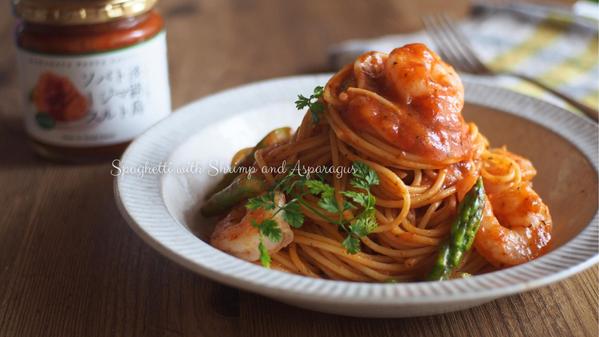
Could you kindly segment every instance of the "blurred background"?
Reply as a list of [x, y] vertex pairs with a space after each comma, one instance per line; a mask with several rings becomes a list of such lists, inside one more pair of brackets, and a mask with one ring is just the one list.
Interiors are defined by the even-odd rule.
[[[453, 1], [401, 1], [397, 0], [343, 1], [207, 0], [161, 0], [158, 7], [166, 22], [172, 99], [174, 109], [201, 96], [240, 84], [268, 78], [297, 74], [333, 71], [356, 54], [367, 49], [390, 51], [391, 47], [412, 41], [430, 41], [425, 33], [416, 33], [422, 29], [422, 17], [442, 13], [453, 19], [465, 21], [461, 27], [481, 58], [504, 70], [519, 67], [524, 71], [534, 71], [536, 75], [543, 75], [549, 66], [559, 62], [570, 72], [590, 74], [585, 83], [599, 74], [597, 67], [597, 21], [585, 18], [599, 16], [596, 2], [564, 0], [528, 3], [505, 0]], [[0, 38], [3, 50], [0, 56], [0, 109], [2, 146], [8, 151], [23, 141], [19, 105], [13, 36], [15, 22], [7, 3], [0, 15]], [[587, 86], [576, 97], [588, 104], [596, 105], [599, 100], [596, 88]], [[552, 96], [524, 84], [515, 89], [539, 96]], [[545, 74], [547, 84], [557, 87], [564, 84], [556, 74]], [[24, 150], [10, 156], [29, 157], [28, 151]], [[546, 48], [557, 40], [556, 48]], [[357, 38], [365, 41], [346, 43]], [[534, 53], [539, 53], [541, 58], [534, 58]]]

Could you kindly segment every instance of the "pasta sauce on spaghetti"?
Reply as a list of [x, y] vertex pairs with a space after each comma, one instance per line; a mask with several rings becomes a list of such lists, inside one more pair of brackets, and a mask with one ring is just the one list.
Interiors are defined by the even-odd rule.
[[[471, 154], [472, 148], [468, 127], [464, 121], [461, 112], [463, 105], [463, 87], [457, 75], [453, 69], [445, 67], [443, 62], [438, 56], [434, 55], [423, 45], [416, 44], [407, 46], [388, 55], [377, 54], [376, 58], [370, 54], [358, 59], [358, 66], [354, 66], [358, 87], [364, 89], [372, 89], [376, 91], [348, 90], [347, 100], [347, 109], [343, 109], [342, 116], [355, 131], [368, 133], [407, 152], [416, 154], [435, 162], [464, 160]], [[423, 62], [411, 62], [414, 58]]]
[[[335, 74], [324, 87], [317, 87], [309, 97], [300, 95], [296, 104], [298, 108], [310, 108], [295, 133], [283, 128], [274, 130], [253, 148], [242, 149], [234, 158], [233, 166], [254, 167], [258, 173], [250, 179], [247, 175], [227, 175], [202, 206], [203, 215], [220, 217], [210, 241], [212, 245], [237, 257], [269, 267], [312, 277], [367, 282], [441, 280], [486, 272], [527, 262], [545, 253], [551, 242], [552, 220], [548, 208], [531, 186], [536, 172], [531, 162], [504, 148], [492, 148], [474, 123], [466, 123], [461, 114], [464, 103], [464, 88], [456, 72], [423, 44], [412, 44], [395, 49], [389, 54], [374, 52], [365, 53]], [[285, 164], [300, 164], [307, 167], [331, 166], [344, 168], [341, 175], [325, 174], [314, 177], [304, 177], [293, 172], [273, 173], [267, 169]]]

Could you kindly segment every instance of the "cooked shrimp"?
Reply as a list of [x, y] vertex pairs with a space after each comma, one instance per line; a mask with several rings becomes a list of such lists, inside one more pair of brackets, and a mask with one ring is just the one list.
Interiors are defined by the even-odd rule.
[[[217, 223], [211, 238], [211, 245], [221, 250], [248, 261], [258, 261], [260, 254], [258, 247], [260, 240], [260, 235], [258, 229], [252, 225], [252, 222], [260, 222], [266, 218], [271, 216], [281, 207], [285, 204], [285, 196], [281, 193], [275, 193], [275, 209], [271, 210], [258, 209], [252, 211], [248, 211], [242, 206], [233, 210], [224, 218]], [[278, 212], [273, 218], [278, 225], [282, 233], [282, 238], [279, 242], [274, 242], [263, 236], [263, 244], [270, 253], [274, 253], [285, 247], [293, 241], [293, 233], [288, 223], [283, 220], [282, 212]]]
[[413, 105], [420, 114], [429, 114], [432, 121], [434, 117], [439, 117], [446, 123], [446, 118], [455, 119], [459, 116], [464, 104], [464, 87], [459, 77], [453, 68], [442, 60], [437, 54], [430, 50], [423, 44], [411, 44], [393, 50], [386, 62], [386, 79], [389, 87], [397, 97], [401, 99], [403, 103]]
[[355, 131], [369, 133], [405, 151], [436, 162], [446, 161], [457, 162], [468, 158], [472, 148], [469, 126], [464, 122], [461, 112], [464, 102], [464, 88], [455, 70], [443, 61], [423, 44], [411, 44], [394, 50], [388, 55], [376, 52], [369, 52], [359, 57], [354, 64], [353, 69], [356, 87], [348, 88], [345, 95], [348, 107], [344, 112], [344, 118]]
[[380, 52], [372, 51], [363, 54], [357, 58], [354, 64], [354, 72], [358, 88], [361, 88], [376, 91], [378, 86], [378, 79], [384, 75], [386, 54]]
[[552, 221], [548, 208], [543, 202], [540, 197], [532, 188], [530, 184], [525, 182], [513, 187], [490, 195], [486, 204], [480, 227], [475, 238], [474, 245], [478, 253], [493, 265], [498, 267], [518, 265], [531, 260], [543, 254], [546, 250], [551, 239]]

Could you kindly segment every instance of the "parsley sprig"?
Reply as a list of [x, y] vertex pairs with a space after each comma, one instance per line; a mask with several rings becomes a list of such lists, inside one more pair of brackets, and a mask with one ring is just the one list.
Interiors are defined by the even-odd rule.
[[353, 177], [349, 183], [356, 189], [354, 190], [340, 192], [345, 196], [350, 199], [356, 204], [362, 207], [362, 212], [349, 222], [348, 227], [348, 235], [342, 243], [349, 253], [354, 254], [360, 252], [360, 238], [369, 234], [378, 226], [375, 215], [375, 209], [376, 199], [372, 194], [370, 190], [371, 186], [380, 184], [379, 178], [375, 171], [363, 162], [354, 162], [352, 166], [354, 170]]
[[308, 107], [312, 114], [312, 119], [314, 123], [319, 123], [320, 114], [324, 111], [324, 105], [320, 99], [325, 89], [321, 86], [314, 87], [313, 93], [308, 98], [303, 95], [298, 95], [298, 99], [295, 101], [296, 107], [299, 110], [303, 109]]
[[[274, 211], [272, 215], [259, 223], [254, 221], [252, 225], [259, 230], [260, 236], [259, 250], [261, 263], [266, 267], [270, 266], [271, 260], [262, 238], [266, 237], [273, 242], [279, 242], [282, 237], [282, 233], [274, 217], [282, 211], [282, 218], [294, 228], [300, 228], [304, 222], [304, 216], [301, 210], [302, 206], [309, 209], [324, 220], [337, 225], [347, 235], [341, 243], [350, 255], [360, 252], [360, 238], [369, 234], [377, 227], [375, 212], [375, 206], [376, 200], [370, 191], [370, 187], [379, 184], [379, 179], [375, 171], [363, 162], [356, 161], [352, 164], [353, 172], [350, 182], [352, 190], [344, 191], [340, 193], [347, 198], [341, 206], [337, 201], [334, 187], [327, 183], [323, 178], [313, 179], [298, 174], [291, 171], [263, 195], [249, 199], [246, 205], [247, 210], [259, 210]], [[284, 206], [277, 207], [274, 194], [283, 192], [291, 198]], [[309, 194], [319, 198], [317, 208], [305, 201], [304, 197]], [[362, 209], [354, 218], [346, 218], [345, 212], [351, 209]]]
[[277, 223], [275, 218], [281, 211], [283, 219], [291, 226], [297, 228], [302, 227], [304, 220], [304, 216], [300, 209], [299, 201], [298, 197], [293, 198], [281, 207], [277, 207], [276, 200], [276, 193], [284, 192], [288, 194], [294, 189], [295, 182], [290, 181], [294, 175], [288, 174], [267, 192], [259, 196], [249, 199], [246, 204], [246, 208], [251, 211], [262, 209], [266, 211], [270, 211], [275, 210], [271, 216], [259, 222], [252, 220], [252, 226], [259, 230], [260, 240], [258, 248], [259, 250], [261, 264], [265, 267], [269, 268], [271, 263], [271, 259], [263, 241], [265, 236], [273, 242], [279, 242], [282, 238], [282, 232]]

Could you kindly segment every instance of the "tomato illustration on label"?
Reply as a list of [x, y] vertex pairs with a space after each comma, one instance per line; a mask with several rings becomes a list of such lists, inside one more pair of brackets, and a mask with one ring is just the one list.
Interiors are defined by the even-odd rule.
[[44, 72], [39, 77], [36, 84], [31, 93], [31, 99], [37, 110], [36, 119], [39, 126], [45, 129], [50, 129], [54, 127], [57, 122], [70, 122], [78, 120], [84, 117], [87, 113], [89, 107], [89, 103], [86, 97], [81, 94], [69, 78], [55, 74], [51, 72]]

